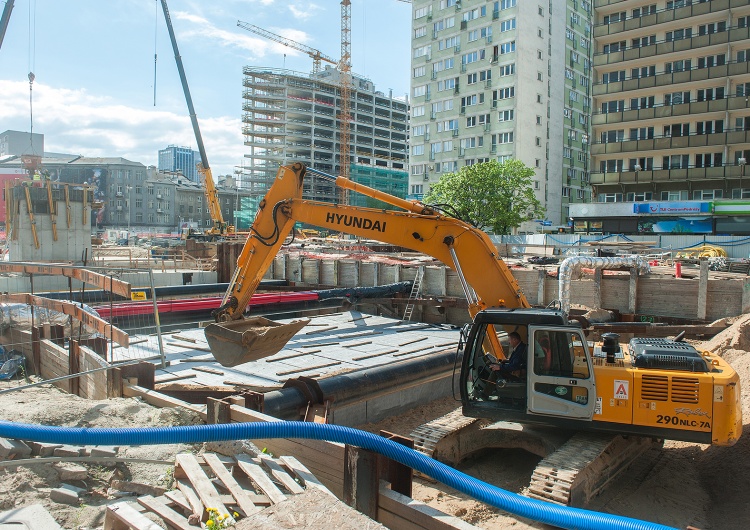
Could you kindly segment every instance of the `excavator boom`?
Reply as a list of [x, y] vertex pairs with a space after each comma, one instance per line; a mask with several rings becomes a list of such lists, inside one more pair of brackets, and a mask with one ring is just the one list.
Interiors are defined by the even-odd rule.
[[[231, 328], [235, 333], [235, 345], [247, 344], [247, 331], [252, 332], [252, 324], [246, 329], [233, 321], [240, 319], [258, 285], [296, 222], [303, 223], [412, 249], [436, 258], [457, 272], [466, 292], [471, 316], [488, 307], [531, 307], [505, 264], [498, 256], [494, 245], [485, 233], [460, 220], [439, 214], [421, 203], [406, 201], [341, 178], [336, 179], [336, 184], [409, 210], [404, 212], [332, 204], [302, 199], [302, 186], [306, 170], [301, 163], [280, 169], [272, 186], [261, 203], [249, 236], [238, 259], [237, 266], [222, 305], [215, 313], [216, 323], [205, 328], [206, 337], [215, 356], [230, 345], [232, 335], [225, 330]], [[271, 336], [284, 334], [284, 328], [275, 327], [271, 330], [263, 329], [268, 342], [276, 344]], [[276, 353], [283, 345], [261, 353], [256, 349], [247, 354], [254, 359]]]

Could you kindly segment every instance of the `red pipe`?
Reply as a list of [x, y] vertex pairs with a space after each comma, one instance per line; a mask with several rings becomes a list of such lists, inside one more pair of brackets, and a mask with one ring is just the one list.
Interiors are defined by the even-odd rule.
[[[169, 313], [176, 313], [196, 311], [208, 311], [220, 307], [223, 297], [209, 297], [209, 298], [165, 300], [157, 302], [157, 307], [160, 314]], [[319, 297], [318, 293], [307, 291], [309, 292], [259, 293], [253, 295], [248, 306], [258, 306], [272, 304], [285, 304], [309, 301], [317, 301]], [[154, 310], [152, 301], [130, 302], [116, 304], [112, 307], [111, 316], [118, 317], [153, 314]], [[94, 308], [101, 318], [110, 319], [110, 306], [97, 306]]]

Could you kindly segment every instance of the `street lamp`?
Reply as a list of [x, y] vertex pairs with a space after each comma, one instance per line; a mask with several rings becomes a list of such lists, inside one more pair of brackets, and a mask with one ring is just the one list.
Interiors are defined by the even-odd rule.
[[635, 164], [634, 168], [635, 174], [635, 183], [637, 186], [638, 182], [638, 175], [642, 168], [640, 164]]
[[745, 167], [747, 161], [745, 157], [742, 157], [738, 158], [738, 164], [739, 164], [741, 168], [740, 181], [739, 198], [743, 198], [743, 182]]

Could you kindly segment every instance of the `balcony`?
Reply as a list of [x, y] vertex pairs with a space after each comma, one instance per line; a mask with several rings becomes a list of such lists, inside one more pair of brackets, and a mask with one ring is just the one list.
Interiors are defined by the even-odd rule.
[[706, 101], [696, 101], [669, 106], [662, 105], [649, 108], [629, 110], [611, 113], [597, 113], [592, 116], [592, 125], [596, 126], [601, 125], [624, 123], [632, 121], [689, 116], [706, 113], [723, 112], [748, 108], [748, 103], [744, 97], [730, 97], [722, 99]]
[[[627, 31], [687, 18], [698, 15], [703, 15], [714, 12], [722, 11], [747, 5], [746, 0], [713, 0], [709, 2], [698, 3], [696, 2], [689, 6], [671, 10], [661, 10], [656, 13], [637, 18], [632, 18], [616, 23], [607, 25], [601, 24], [594, 27], [594, 37], [596, 38]], [[621, 3], [623, 0], [595, 0], [594, 4], [595, 8]]]
[[[592, 90], [593, 96], [598, 96], [656, 87], [666, 87], [686, 83], [724, 78], [728, 76], [735, 76], [750, 73], [750, 62], [734, 62], [722, 65], [670, 73], [660, 73], [654, 76], [639, 78], [630, 78], [623, 81], [605, 84], [601, 83], [595, 83]], [[682, 90], [681, 86], [678, 90]]]
[[727, 165], [718, 167], [667, 169], [642, 170], [636, 175], [635, 171], [602, 173], [593, 171], [590, 176], [590, 183], [597, 186], [618, 185], [618, 190], [620, 185], [650, 183], [655, 185], [661, 183], [712, 180], [738, 179], [742, 177], [742, 167], [734, 165]]
[[722, 32], [696, 36], [690, 38], [667, 42], [663, 41], [651, 45], [639, 47], [632, 47], [612, 53], [596, 53], [593, 58], [593, 65], [597, 67], [605, 65], [614, 65], [622, 62], [659, 56], [660, 61], [663, 55], [676, 52], [692, 51], [692, 58], [710, 53], [702, 48], [721, 45], [723, 50], [728, 42], [737, 42], [747, 40], [750, 36], [750, 28], [736, 28]]
[[617, 154], [622, 153], [644, 153], [650, 151], [664, 151], [672, 149], [683, 149], [715, 146], [719, 147], [750, 143], [750, 131], [739, 130], [737, 131], [727, 131], [719, 133], [701, 134], [691, 134], [687, 136], [659, 137], [636, 140], [625, 140], [621, 142], [595, 143], [591, 145], [590, 152], [592, 156]]

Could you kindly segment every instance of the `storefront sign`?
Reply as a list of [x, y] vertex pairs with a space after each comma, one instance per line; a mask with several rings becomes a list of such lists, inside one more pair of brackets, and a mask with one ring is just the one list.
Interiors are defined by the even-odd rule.
[[643, 202], [643, 203], [633, 203], [633, 210], [635, 214], [643, 214], [658, 215], [673, 214], [677, 215], [692, 214], [710, 213], [712, 210], [710, 202]]
[[717, 215], [750, 215], [750, 201], [718, 201], [714, 203], [714, 213]]

